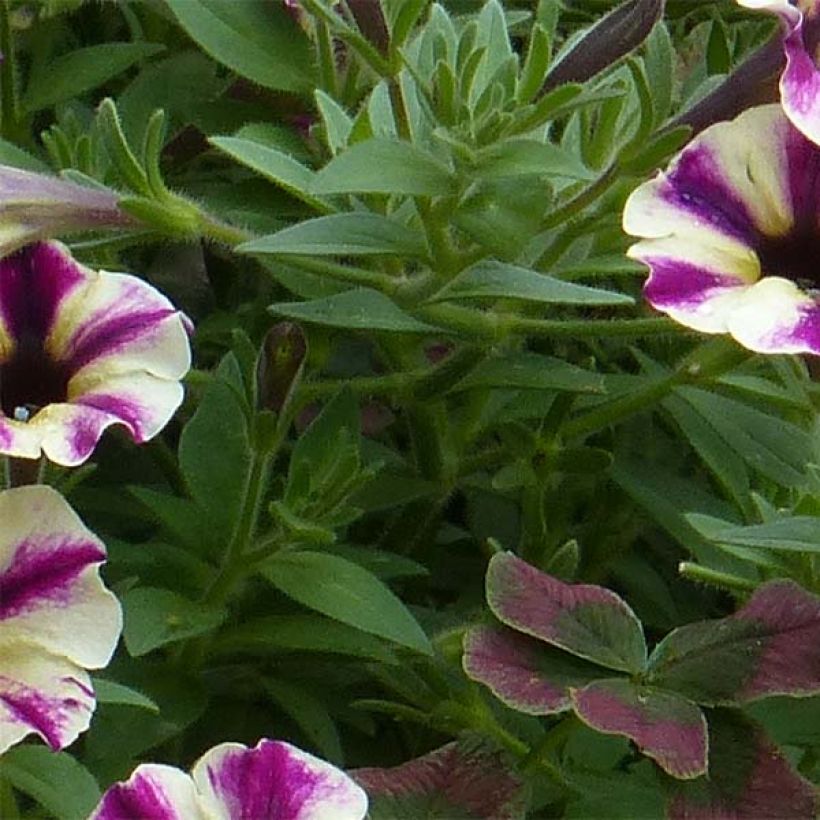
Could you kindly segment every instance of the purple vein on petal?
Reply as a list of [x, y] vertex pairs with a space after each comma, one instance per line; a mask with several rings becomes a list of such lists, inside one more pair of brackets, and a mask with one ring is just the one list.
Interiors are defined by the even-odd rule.
[[0, 574], [0, 621], [18, 616], [43, 605], [62, 607], [69, 605], [72, 599], [71, 583], [91, 564], [105, 560], [105, 553], [99, 546], [87, 541], [74, 541], [52, 537], [41, 542], [25, 541], [18, 545], [7, 569]]
[[179, 815], [168, 796], [151, 777], [137, 774], [127, 783], [118, 783], [111, 787], [105, 794], [97, 810], [96, 816], [101, 820], [179, 820]]
[[667, 176], [660, 194], [668, 203], [692, 214], [696, 219], [709, 224], [723, 233], [749, 243], [755, 236], [754, 220], [745, 204], [725, 181], [719, 164], [707, 146], [700, 144], [685, 150]]
[[51, 698], [27, 686], [0, 676], [0, 701], [17, 721], [30, 727], [39, 733], [53, 750], [59, 750], [64, 745], [62, 734], [66, 724], [70, 722], [69, 716], [71, 712], [88, 711], [88, 707], [83, 701], [68, 697]]
[[5, 258], [0, 261], [0, 311], [11, 334], [16, 340], [27, 335], [43, 340], [51, 328], [60, 303], [86, 279], [79, 266], [56, 246], [43, 243], [39, 243], [27, 247]]
[[252, 820], [257, 817], [274, 818], [278, 820], [298, 820], [305, 803], [313, 799], [322, 785], [323, 777], [291, 754], [286, 746], [280, 743], [263, 741], [254, 749], [241, 749], [231, 750], [215, 765], [207, 767], [208, 777], [214, 791], [224, 801], [231, 817], [237, 820]]
[[648, 301], [656, 307], [667, 307], [681, 309], [694, 308], [709, 300], [716, 291], [739, 286], [745, 284], [736, 277], [710, 271], [681, 259], [662, 257], [653, 257], [647, 254], [642, 259], [652, 266], [652, 273], [644, 288], [644, 293]]
[[72, 341], [66, 365], [71, 372], [76, 372], [89, 363], [100, 357], [113, 354], [152, 332], [162, 320], [175, 315], [175, 310], [165, 309], [127, 312], [107, 319], [102, 315], [91, 316], [86, 321], [86, 330], [80, 332]]

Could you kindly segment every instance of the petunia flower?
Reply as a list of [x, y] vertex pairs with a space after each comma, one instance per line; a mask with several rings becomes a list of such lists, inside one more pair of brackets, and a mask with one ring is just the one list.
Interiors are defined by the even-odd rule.
[[785, 32], [783, 46], [786, 57], [786, 67], [780, 78], [781, 100], [787, 115], [795, 126], [814, 142], [820, 145], [820, 71], [817, 67], [820, 42], [820, 0], [798, 0], [794, 4], [786, 0], [736, 0], [740, 5], [752, 9], [767, 11], [779, 16]]
[[39, 735], [54, 751], [70, 745], [88, 726], [96, 703], [91, 681], [85, 670], [106, 667], [122, 630], [122, 614], [116, 598], [104, 586], [99, 576], [99, 567], [107, 555], [103, 543], [88, 530], [60, 494], [48, 486], [28, 486], [0, 492], [0, 754], [33, 732]]
[[31, 243], [53, 235], [115, 227], [134, 227], [134, 220], [118, 207], [118, 194], [107, 189], [81, 186], [52, 176], [32, 172], [0, 164], [0, 255], [5, 255]]
[[93, 271], [77, 263], [60, 243], [36, 243], [0, 260], [0, 454], [35, 459], [43, 452], [54, 462], [71, 467], [88, 459], [106, 427], [122, 424], [136, 442], [145, 442], [161, 430], [184, 398], [180, 380], [190, 367], [190, 350], [185, 318], [167, 299], [144, 281], [126, 274]]
[[646, 263], [651, 272], [644, 291], [647, 301], [683, 325], [705, 333], [729, 333], [746, 348], [765, 353], [820, 353], [820, 180], [820, 149], [791, 124], [778, 104], [751, 108], [732, 121], [713, 125], [688, 144], [665, 172], [636, 188], [626, 203], [622, 222], [627, 233], [643, 239], [628, 250], [629, 255]]
[[168, 765], [147, 764], [139, 765], [127, 782], [114, 784], [105, 794], [89, 820], [213, 820], [361, 820], [366, 814], [368, 802], [365, 792], [341, 770], [285, 742], [263, 739], [252, 750], [239, 743], [224, 743], [210, 749], [195, 764], [190, 775]]

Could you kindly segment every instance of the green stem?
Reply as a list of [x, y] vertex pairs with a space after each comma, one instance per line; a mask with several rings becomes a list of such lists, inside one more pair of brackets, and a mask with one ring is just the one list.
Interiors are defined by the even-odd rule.
[[687, 579], [723, 589], [733, 593], [740, 592], [746, 593], [754, 590], [758, 586], [754, 581], [714, 570], [691, 562], [680, 562], [678, 569], [679, 573]]
[[642, 410], [653, 405], [668, 394], [675, 387], [685, 381], [685, 377], [679, 373], [673, 373], [658, 380], [654, 380], [643, 387], [621, 398], [604, 404], [566, 423], [561, 430], [562, 437], [566, 440], [583, 437], [625, 419]]
[[254, 534], [265, 489], [268, 470], [272, 454], [255, 451], [253, 456], [244, 491], [239, 520], [225, 554], [221, 568], [203, 597], [204, 604], [221, 605], [226, 602], [236, 583], [244, 573], [246, 553]]
[[429, 371], [421, 371], [417, 373], [411, 372], [392, 373], [388, 375], [355, 377], [348, 379], [331, 379], [304, 383], [299, 386], [298, 393], [299, 404], [303, 405], [316, 398], [334, 394], [343, 388], [347, 388], [357, 395], [388, 395], [403, 394], [411, 390], [413, 385], [422, 373]]
[[618, 166], [614, 163], [593, 183], [570, 200], [557, 208], [546, 216], [541, 225], [541, 230], [547, 230], [562, 224], [589, 206], [602, 196], [618, 179]]
[[435, 304], [422, 306], [415, 312], [418, 318], [460, 334], [495, 342], [499, 341], [509, 334], [518, 334], [548, 338], [626, 338], [683, 333], [681, 326], [666, 318], [610, 319], [584, 319], [552, 320], [523, 317], [516, 314], [476, 310], [452, 304]]
[[301, 6], [316, 18], [323, 21], [338, 38], [346, 42], [369, 67], [380, 77], [390, 77], [390, 68], [389, 64], [371, 43], [357, 31], [346, 23], [341, 16], [326, 8], [317, 0], [302, 0]]
[[531, 336], [557, 338], [625, 338], [675, 334], [682, 332], [681, 326], [670, 319], [657, 317], [638, 319], [609, 319], [546, 320], [510, 315], [501, 319], [507, 329], [516, 333], [525, 333]]
[[200, 212], [200, 226], [201, 235], [205, 238], [233, 247], [248, 241], [254, 238], [254, 234], [243, 229], [228, 224], [218, 220], [206, 213]]

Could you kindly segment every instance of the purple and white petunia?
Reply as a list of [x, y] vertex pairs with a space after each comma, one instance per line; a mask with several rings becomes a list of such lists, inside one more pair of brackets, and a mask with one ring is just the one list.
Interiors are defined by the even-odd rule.
[[0, 454], [35, 459], [43, 452], [51, 461], [71, 467], [87, 460], [107, 426], [122, 424], [137, 443], [147, 441], [163, 428], [184, 398], [180, 382], [191, 362], [186, 319], [164, 296], [142, 280], [126, 274], [93, 271], [76, 262], [62, 244], [53, 242], [32, 244], [0, 260]]
[[60, 494], [50, 487], [35, 485], [0, 492], [0, 753], [35, 732], [55, 750], [69, 746], [88, 726], [96, 703], [91, 681], [85, 670], [105, 667], [114, 650], [122, 628], [122, 615], [116, 597], [103, 586], [98, 569], [107, 556], [103, 543], [88, 530]]
[[741, 5], [751, 9], [767, 11], [779, 17], [785, 32], [783, 42], [786, 59], [786, 67], [780, 79], [781, 100], [786, 113], [794, 125], [815, 143], [820, 144], [820, 71], [817, 67], [820, 43], [820, 0], [797, 0], [793, 3], [788, 0], [736, 0]]
[[102, 187], [84, 187], [53, 176], [36, 173], [0, 164], [0, 257], [24, 246], [53, 235], [118, 227], [122, 228], [135, 227], [135, 220], [118, 207], [119, 195]]
[[127, 782], [115, 784], [107, 791], [89, 820], [263, 820], [362, 820], [367, 812], [368, 801], [365, 792], [340, 769], [285, 742], [263, 739], [252, 750], [239, 743], [224, 743], [210, 749], [195, 763], [190, 776], [174, 767], [156, 764], [139, 765]]
[[629, 255], [646, 263], [651, 272], [644, 291], [648, 302], [685, 326], [706, 333], [728, 333], [749, 350], [768, 353], [820, 353], [820, 148], [794, 127], [777, 104], [748, 109], [731, 122], [719, 123], [703, 131], [677, 156], [667, 171], [636, 188], [626, 203], [623, 219], [625, 232], [643, 239], [629, 248]]

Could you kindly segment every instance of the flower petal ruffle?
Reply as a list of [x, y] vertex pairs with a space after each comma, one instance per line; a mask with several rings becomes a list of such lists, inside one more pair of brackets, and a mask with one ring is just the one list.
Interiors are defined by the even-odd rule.
[[192, 776], [205, 803], [212, 807], [216, 816], [227, 818], [252, 817], [280, 817], [295, 820], [360, 820], [367, 812], [367, 798], [362, 789], [340, 769], [285, 742], [262, 739], [252, 750], [235, 743], [223, 743], [210, 750], [193, 767]]
[[184, 398], [180, 380], [190, 367], [189, 322], [165, 297], [144, 281], [130, 275], [92, 271], [77, 263], [60, 243], [39, 243], [0, 260], [0, 393], [3, 412], [0, 416], [0, 452], [17, 457], [36, 458], [43, 452], [53, 461], [69, 467], [87, 460], [105, 429], [113, 424], [123, 425], [138, 444], [152, 438], [167, 423]]
[[37, 733], [54, 751], [68, 746], [89, 726], [95, 703], [90, 679], [84, 670], [66, 658], [52, 654], [35, 644], [23, 642], [8, 643], [0, 640], [0, 754], [31, 733]]
[[158, 764], [142, 764], [136, 768], [128, 781], [116, 784], [108, 789], [89, 820], [176, 820], [215, 820], [205, 812], [190, 776], [175, 767]]
[[[48, 652], [60, 655], [85, 668], [102, 668], [108, 663], [118, 639], [122, 624], [120, 607], [114, 595], [105, 588], [99, 576], [99, 567], [106, 557], [105, 547], [83, 524], [76, 514], [55, 490], [46, 486], [28, 486], [0, 492], [0, 643], [31, 642]], [[5, 667], [5, 660], [0, 655], [0, 675]]]
[[810, 53], [807, 41], [807, 27], [816, 25], [815, 17], [820, 13], [816, 0], [803, 0], [797, 8], [786, 0], [737, 0], [740, 5], [752, 9], [766, 11], [777, 15], [781, 20], [785, 33], [783, 43], [786, 60], [786, 67], [780, 79], [781, 100], [786, 114], [795, 126], [812, 141], [820, 146], [820, 73], [815, 63], [815, 54]]
[[263, 739], [252, 750], [238, 743], [223, 743], [207, 751], [193, 767], [191, 777], [172, 767], [148, 764], [139, 766], [128, 781], [116, 784], [106, 792], [90, 820], [131, 820], [136, 817], [147, 820], [197, 820], [201, 818], [228, 820], [251, 817], [255, 820], [362, 820], [367, 812], [367, 796], [361, 788], [341, 770], [284, 742]]

